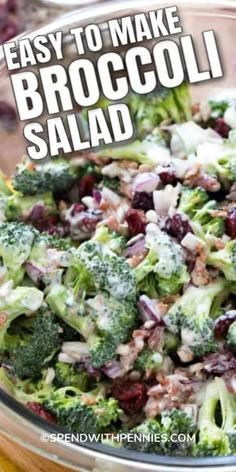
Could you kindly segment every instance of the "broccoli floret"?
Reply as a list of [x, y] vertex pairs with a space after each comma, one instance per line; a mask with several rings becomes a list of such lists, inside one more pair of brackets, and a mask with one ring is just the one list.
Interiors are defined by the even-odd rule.
[[5, 267], [7, 272], [6, 276], [7, 280], [13, 280], [16, 285], [20, 283], [23, 278], [25, 270], [23, 265], [29, 256], [33, 242], [35, 238], [38, 233], [38, 231], [33, 228], [22, 223], [12, 222], [9, 222], [0, 224], [0, 257], [2, 258], [4, 269]]
[[[180, 245], [175, 242], [171, 237], [160, 230], [156, 226], [155, 234], [146, 235], [146, 246], [149, 250], [148, 254], [142, 262], [135, 268], [135, 272], [139, 290], [145, 291], [150, 296], [154, 295], [153, 285], [154, 287], [156, 284], [156, 291], [161, 295], [168, 295], [177, 293], [184, 284], [188, 282], [190, 278], [184, 260], [183, 250]], [[141, 281], [143, 283], [139, 285]]]
[[128, 341], [137, 324], [137, 312], [134, 305], [127, 301], [119, 301], [105, 293], [100, 293], [95, 298], [88, 300], [89, 310], [90, 308], [89, 317], [94, 322], [96, 329], [94, 333], [90, 336], [89, 336], [87, 341], [90, 347], [91, 365], [96, 368], [100, 367], [110, 360], [116, 355], [115, 351], [117, 346]]
[[217, 406], [220, 399], [219, 390], [216, 379], [207, 384], [205, 395], [201, 408], [200, 408], [198, 425], [199, 433], [199, 438], [198, 443], [195, 449], [195, 455], [200, 456], [209, 456], [213, 457], [218, 456], [224, 456], [230, 454], [230, 445], [228, 437], [221, 427], [217, 426], [216, 421], [216, 416]]
[[189, 286], [181, 297], [177, 300], [164, 317], [165, 322], [170, 331], [180, 334], [183, 345], [189, 347], [196, 356], [200, 357], [209, 352], [213, 352], [217, 349], [217, 345], [214, 339], [213, 323], [213, 315], [217, 316], [220, 306], [226, 296], [227, 298], [229, 291], [229, 287], [227, 281], [220, 279], [208, 285], [199, 287]]
[[[136, 300], [136, 283], [134, 271], [133, 271], [124, 257], [118, 256], [105, 246], [97, 242], [90, 241], [82, 244], [76, 252], [75, 255], [74, 262], [72, 265], [72, 274], [70, 267], [69, 272], [72, 276], [73, 284], [79, 291], [84, 290], [88, 293], [94, 294], [95, 290], [104, 290], [110, 293], [114, 298], [128, 300]], [[74, 279], [76, 273], [77, 271], [77, 277]], [[69, 275], [67, 275], [67, 279], [70, 279]]]
[[135, 305], [125, 300], [119, 301], [108, 294], [104, 292], [97, 295], [94, 299], [90, 299], [86, 302], [85, 307], [86, 312], [81, 315], [81, 309], [79, 303], [75, 301], [71, 292], [64, 285], [55, 285], [49, 293], [46, 300], [53, 311], [67, 323], [81, 334], [85, 339], [88, 344], [91, 365], [96, 368], [100, 367], [110, 360], [115, 357], [118, 344], [127, 342], [133, 330], [135, 329], [137, 321], [137, 313]]
[[109, 228], [104, 225], [102, 225], [98, 227], [92, 240], [97, 242], [105, 246], [116, 254], [121, 255], [124, 250], [125, 250], [127, 238], [126, 238], [122, 235], [113, 231], [110, 231]]
[[227, 333], [226, 338], [226, 343], [229, 349], [235, 354], [236, 354], [236, 321], [234, 321], [230, 326]]
[[[192, 417], [183, 411], [173, 408], [172, 410], [163, 412], [160, 416], [155, 419], [150, 419], [146, 420], [138, 426], [132, 429], [131, 432], [137, 435], [137, 440], [133, 442], [125, 442], [124, 445], [126, 448], [136, 450], [142, 452], [178, 456], [186, 456], [191, 455], [195, 441], [196, 425]], [[187, 440], [183, 442], [178, 440], [178, 436], [183, 434], [187, 436]], [[171, 441], [172, 435], [175, 435], [176, 441]], [[153, 441], [155, 434], [159, 441]]]
[[18, 165], [16, 169], [17, 170], [13, 178], [13, 185], [15, 190], [20, 192], [25, 195], [30, 195], [41, 194], [48, 191], [57, 192], [62, 192], [71, 188], [78, 178], [78, 172], [76, 168], [72, 166], [69, 162], [63, 159], [58, 159], [42, 165], [37, 165], [27, 161]]
[[36, 207], [42, 207], [42, 213], [44, 217], [57, 213], [57, 208], [51, 192], [48, 192], [43, 194], [35, 196], [24, 196], [20, 194], [16, 193], [12, 196], [1, 198], [1, 203], [4, 210], [5, 216], [8, 221], [17, 220], [23, 220], [32, 219], [32, 222], [35, 218], [33, 217], [32, 210]]
[[118, 177], [111, 178], [104, 176], [100, 183], [99, 187], [104, 188], [102, 187], [106, 187], [117, 193], [118, 192], [119, 192], [120, 185], [120, 181]]
[[227, 280], [235, 282], [236, 280], [236, 240], [232, 240], [227, 243], [224, 249], [217, 251], [213, 251], [208, 255], [207, 262], [208, 264], [213, 266], [220, 270], [224, 275]]
[[154, 373], [161, 369], [162, 363], [163, 363], [163, 359], [162, 355], [158, 352], [154, 350], [149, 350], [148, 348], [144, 348], [139, 354], [134, 364], [134, 370], [136, 370], [142, 372], [154, 372]]
[[192, 218], [192, 223], [198, 223], [201, 227], [205, 234], [214, 235], [212, 236], [220, 237], [224, 234], [225, 230], [225, 226], [224, 217], [214, 216], [214, 212], [218, 210], [217, 203], [214, 199], [205, 204], [202, 208], [196, 211]]
[[62, 425], [69, 431], [82, 434], [110, 432], [112, 425], [118, 421], [122, 411], [119, 407], [117, 402], [114, 398], [104, 399], [99, 393], [98, 389], [88, 393], [83, 393], [78, 389], [71, 387], [66, 387], [55, 391], [49, 397], [44, 403], [45, 408], [56, 416], [58, 424]]
[[89, 377], [86, 372], [80, 372], [74, 365], [61, 362], [58, 361], [55, 365], [54, 369], [55, 371], [55, 375], [53, 383], [57, 388], [69, 387], [73, 387], [77, 388], [83, 392], [88, 390], [91, 382]]
[[231, 454], [236, 454], [236, 399], [235, 394], [230, 392], [226, 386], [225, 382], [223, 378], [216, 378], [215, 381], [218, 388], [219, 393], [221, 410], [222, 422], [221, 428], [227, 436], [230, 444]]
[[195, 214], [198, 209], [202, 208], [205, 203], [209, 200], [209, 197], [206, 191], [200, 187], [195, 188], [183, 187], [179, 203], [178, 208], [180, 211], [185, 213], [191, 217], [192, 218]]
[[27, 316], [30, 315], [38, 310], [42, 304], [43, 300], [43, 292], [42, 292], [35, 288], [29, 287], [18, 287], [12, 290], [10, 283], [7, 283], [8, 287], [6, 287], [6, 295], [1, 294], [0, 299], [0, 310], [1, 314], [0, 333], [0, 352], [6, 350], [5, 342], [5, 338], [8, 330], [12, 322], [19, 316], [23, 314]]
[[160, 125], [164, 121], [178, 123], [190, 120], [192, 115], [191, 110], [191, 99], [188, 85], [184, 82], [180, 87], [170, 90], [163, 88], [155, 94], [148, 94], [143, 101], [143, 96], [131, 95], [128, 99], [128, 105], [130, 109], [131, 115], [136, 128], [137, 135], [142, 138], [153, 131], [153, 129]]
[[60, 326], [53, 314], [47, 311], [43, 313], [39, 311], [33, 322], [32, 329], [32, 334], [25, 336], [17, 346], [13, 347], [13, 349], [9, 351], [10, 361], [14, 373], [21, 379], [29, 378], [34, 380], [41, 377], [41, 371], [55, 355], [60, 345], [60, 341], [59, 330]]
[[27, 405], [28, 402], [33, 402], [42, 403], [51, 395], [55, 388], [54, 386], [45, 382], [45, 378], [47, 374], [46, 370], [42, 379], [36, 382], [32, 382], [30, 379], [24, 380], [19, 380], [15, 378], [11, 378], [8, 373], [4, 368], [0, 368], [0, 387], [13, 397], [18, 401], [23, 404]]

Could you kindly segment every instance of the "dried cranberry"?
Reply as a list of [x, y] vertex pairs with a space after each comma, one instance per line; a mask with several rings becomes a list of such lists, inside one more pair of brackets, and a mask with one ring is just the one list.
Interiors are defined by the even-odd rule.
[[146, 225], [147, 223], [145, 218], [143, 212], [135, 209], [129, 209], [126, 213], [124, 219], [128, 224], [129, 234], [130, 239], [138, 234], [145, 234]]
[[187, 233], [193, 233], [193, 231], [187, 219], [180, 214], [176, 213], [172, 218], [168, 218], [166, 221], [165, 228], [167, 232], [167, 233], [174, 237], [180, 242], [185, 237]]
[[227, 312], [226, 313], [215, 320], [214, 329], [215, 336], [220, 337], [224, 337], [228, 330], [230, 326], [236, 319], [236, 310], [232, 310]]
[[52, 215], [44, 218], [41, 218], [32, 222], [33, 226], [41, 232], [48, 231], [58, 223], [58, 218], [56, 215]]
[[222, 375], [231, 370], [235, 370], [236, 368], [236, 358], [229, 351], [225, 351], [221, 351], [216, 353], [210, 354], [205, 356], [203, 360], [203, 370], [206, 374], [211, 375]]
[[137, 209], [143, 210], [145, 212], [150, 211], [148, 210], [154, 209], [153, 196], [152, 194], [144, 192], [136, 192], [134, 195], [132, 202], [132, 208]]
[[226, 234], [233, 239], [236, 239], [236, 207], [232, 207], [234, 208], [229, 209], [228, 214], [225, 220], [225, 222]]
[[216, 121], [215, 128], [214, 126], [215, 131], [219, 134], [224, 138], [228, 138], [229, 132], [231, 129], [226, 123], [223, 118], [218, 118]]
[[169, 185], [167, 184], [173, 185], [177, 183], [177, 179], [175, 174], [173, 170], [171, 168], [169, 171], [167, 167], [166, 170], [164, 170], [158, 174], [160, 178], [163, 185]]
[[12, 21], [7, 21], [5, 25], [1, 28], [0, 35], [0, 44], [2, 44], [4, 43], [15, 36], [16, 36], [17, 32], [18, 32], [18, 28], [16, 23]]
[[53, 226], [48, 229], [47, 232], [48, 234], [54, 236], [52, 235], [57, 235], [61, 238], [63, 238], [69, 235], [70, 233], [70, 229], [68, 225], [56, 225], [58, 226]]
[[6, 8], [7, 8], [9, 12], [14, 13], [16, 13], [18, 7], [18, 3], [17, 0], [7, 0], [6, 4]]
[[0, 121], [2, 122], [3, 126], [7, 128], [8, 129], [14, 129], [16, 125], [17, 121], [17, 114], [15, 110], [11, 105], [4, 101], [0, 101]]
[[53, 415], [46, 410], [40, 403], [36, 402], [28, 402], [26, 405], [27, 408], [42, 418], [50, 422], [55, 423], [55, 419]]
[[80, 204], [74, 204], [71, 211], [71, 216], [75, 216], [76, 214], [80, 213], [85, 210], [85, 209], [84, 205]]
[[112, 387], [112, 396], [117, 399], [121, 408], [127, 413], [132, 414], [138, 413], [142, 409], [145, 404], [147, 400], [147, 390], [145, 384], [141, 382], [134, 382], [129, 381], [122, 383], [114, 383]]
[[91, 174], [84, 176], [80, 179], [79, 186], [79, 198], [81, 199], [86, 196], [92, 196], [95, 183], [97, 182], [97, 178], [95, 174]]

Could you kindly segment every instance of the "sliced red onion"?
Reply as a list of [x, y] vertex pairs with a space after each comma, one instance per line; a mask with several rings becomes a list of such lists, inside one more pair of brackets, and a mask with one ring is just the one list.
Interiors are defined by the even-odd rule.
[[32, 209], [29, 215], [29, 219], [36, 220], [43, 218], [44, 214], [44, 212], [45, 208], [43, 204], [36, 204]]
[[138, 305], [139, 313], [140, 311], [141, 318], [144, 323], [149, 320], [155, 321], [155, 323], [163, 323], [163, 322], [158, 311], [158, 309], [155, 303], [155, 302], [145, 295], [142, 295], [139, 300]]
[[94, 200], [97, 205], [100, 205], [102, 198], [101, 192], [100, 191], [96, 189], [97, 190], [93, 190], [93, 194]]
[[33, 280], [33, 282], [37, 284], [38, 283], [40, 279], [45, 273], [42, 269], [36, 266], [32, 263], [31, 262], [27, 262], [25, 265], [27, 275]]
[[145, 192], [149, 193], [154, 191], [157, 187], [160, 181], [160, 177], [157, 174], [149, 172], [145, 172], [140, 174], [134, 179], [134, 180], [132, 188], [134, 192]]
[[199, 249], [200, 248], [204, 246], [204, 242], [199, 238], [195, 235], [189, 232], [184, 236], [184, 237], [181, 242], [181, 245], [190, 251], [198, 251]]
[[134, 243], [134, 244], [127, 247], [123, 253], [123, 256], [126, 257], [132, 257], [136, 255], [139, 255], [145, 251], [147, 251], [148, 252], [145, 247], [145, 238], [143, 237], [139, 239]]
[[114, 379], [121, 377], [123, 377], [125, 374], [125, 369], [121, 367], [121, 365], [118, 361], [114, 360], [108, 363], [101, 369], [103, 373], [109, 377], [109, 378]]

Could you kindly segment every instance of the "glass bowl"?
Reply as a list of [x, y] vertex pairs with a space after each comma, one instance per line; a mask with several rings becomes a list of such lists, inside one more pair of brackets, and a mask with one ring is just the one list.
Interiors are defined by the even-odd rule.
[[[10, 438], [40, 455], [71, 468], [75, 470], [85, 471], [144, 472], [152, 471], [165, 472], [187, 471], [203, 472], [209, 469], [220, 472], [223, 468], [228, 471], [236, 472], [236, 457], [208, 458], [193, 458], [158, 456], [136, 453], [95, 443], [90, 445], [77, 444], [58, 439], [56, 442], [48, 440], [48, 433], [62, 433], [59, 427], [51, 425], [27, 410], [4, 392], [0, 390], [0, 431]], [[201, 32], [214, 29], [217, 37], [223, 63], [224, 74], [223, 78], [192, 86], [192, 93], [195, 100], [203, 99], [216, 88], [234, 87], [236, 80], [236, 54], [235, 50], [236, 36], [236, 1], [229, 1], [181, 0], [178, 7], [184, 33], [193, 35], [202, 70], [206, 65], [205, 53], [202, 49], [202, 41]], [[135, 0], [121, 0], [97, 4], [72, 12], [60, 17], [55, 21], [27, 34], [31, 38], [51, 32], [60, 31], [65, 32], [66, 63], [70, 63], [75, 53], [74, 48], [66, 34], [71, 28], [94, 23], [101, 24], [111, 19], [153, 10], [164, 6], [173, 5], [173, 1], [146, 0], [142, 3]], [[22, 137], [22, 123], [12, 120], [8, 121], [2, 116], [0, 111], [1, 130], [0, 135], [1, 148], [0, 157], [1, 168], [5, 173], [10, 174], [25, 152], [26, 144]], [[14, 99], [11, 89], [9, 76], [0, 48], [0, 102], [4, 101], [14, 107]], [[106, 43], [106, 51], [111, 46]]]

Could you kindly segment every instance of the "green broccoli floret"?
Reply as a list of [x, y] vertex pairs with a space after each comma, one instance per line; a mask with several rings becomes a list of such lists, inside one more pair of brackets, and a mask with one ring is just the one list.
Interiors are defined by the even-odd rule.
[[214, 119], [220, 118], [224, 117], [224, 115], [227, 109], [231, 107], [235, 107], [236, 103], [235, 99], [230, 97], [217, 97], [213, 99], [210, 98], [208, 101], [209, 104], [211, 109], [211, 117]]
[[128, 105], [130, 109], [131, 115], [136, 128], [137, 135], [142, 138], [153, 131], [153, 129], [160, 125], [164, 121], [178, 123], [190, 120], [192, 115], [191, 110], [191, 99], [188, 85], [184, 82], [180, 87], [169, 90], [162, 87], [156, 94], [147, 94], [144, 101], [143, 97], [138, 95], [131, 95], [128, 99]]
[[179, 333], [181, 337], [182, 345], [186, 346], [191, 349], [195, 356], [200, 357], [209, 352], [213, 352], [218, 348], [214, 338], [213, 323], [213, 316], [217, 316], [221, 305], [225, 297], [227, 297], [229, 292], [229, 284], [224, 279], [220, 279], [215, 282], [202, 287], [189, 286], [184, 293], [174, 304], [167, 313], [164, 319], [169, 330], [175, 333]]
[[226, 338], [226, 343], [229, 349], [235, 354], [236, 354], [236, 321], [234, 321], [230, 326], [227, 333]]
[[81, 334], [88, 344], [90, 357], [91, 365], [96, 368], [100, 367], [110, 360], [115, 357], [118, 344], [127, 342], [136, 326], [137, 320], [137, 313], [135, 305], [125, 300], [119, 301], [108, 294], [104, 292], [99, 294], [93, 299], [88, 300], [85, 305], [85, 314], [81, 312], [81, 306], [75, 299], [69, 289], [62, 285], [54, 285], [46, 298], [47, 302], [53, 311], [67, 323]]
[[24, 196], [18, 193], [16, 193], [8, 197], [0, 197], [0, 202], [4, 211], [5, 216], [8, 221], [17, 220], [24, 220], [31, 219], [31, 213], [35, 206], [40, 206], [43, 210], [43, 214], [45, 217], [49, 215], [55, 214], [57, 212], [57, 208], [51, 192], [48, 192], [43, 194], [34, 196]]
[[18, 287], [12, 290], [8, 282], [7, 295], [0, 294], [0, 311], [1, 315], [0, 332], [0, 352], [6, 350], [5, 342], [5, 338], [8, 330], [12, 322], [19, 316], [23, 314], [27, 316], [30, 315], [38, 310], [42, 304], [43, 300], [43, 292], [42, 292], [35, 288], [29, 287]]
[[16, 346], [9, 350], [10, 363], [13, 369], [13, 372], [21, 379], [29, 378], [34, 380], [41, 377], [41, 371], [55, 355], [60, 345], [60, 339], [59, 332], [60, 326], [53, 314], [48, 311], [39, 312], [33, 321], [32, 328], [32, 333], [24, 337]]
[[[124, 445], [127, 448], [142, 452], [174, 456], [187, 456], [192, 454], [193, 447], [195, 443], [196, 425], [192, 417], [183, 411], [173, 408], [172, 410], [163, 412], [160, 416], [155, 419], [150, 419], [146, 420], [138, 426], [132, 429], [131, 432], [137, 434], [137, 440], [133, 442], [125, 442]], [[178, 436], [184, 434], [186, 438], [186, 440], [182, 442]], [[155, 434], [159, 441], [153, 441], [154, 436]], [[175, 435], [173, 439], [176, 439], [171, 441], [172, 435]]]
[[13, 178], [13, 185], [15, 190], [20, 192], [25, 195], [30, 195], [41, 194], [45, 192], [51, 191], [55, 193], [58, 192], [62, 192], [71, 188], [78, 178], [78, 172], [76, 168], [72, 166], [69, 162], [63, 159], [57, 159], [42, 165], [36, 165], [31, 162], [26, 162], [19, 164], [16, 168], [16, 172]]
[[0, 224], [0, 256], [2, 259], [3, 265], [7, 272], [6, 277], [7, 280], [13, 280], [16, 285], [20, 283], [23, 278], [25, 270], [23, 265], [29, 256], [33, 242], [38, 233], [38, 231], [33, 228], [22, 223], [14, 222], [9, 222]]
[[100, 188], [106, 187], [117, 193], [118, 192], [119, 194], [120, 182], [120, 181], [118, 177], [111, 178], [104, 176], [101, 181], [99, 185]]
[[150, 296], [154, 295], [154, 288], [156, 285], [156, 292], [163, 296], [177, 293], [185, 283], [187, 283], [190, 279], [184, 259], [183, 251], [180, 245], [175, 242], [171, 237], [157, 228], [155, 235], [146, 236], [146, 246], [149, 250], [148, 254], [145, 258], [135, 269], [136, 278], [139, 291], [144, 291]]
[[29, 402], [33, 402], [42, 403], [51, 395], [55, 388], [54, 386], [45, 382], [47, 371], [45, 371], [42, 379], [36, 382], [32, 382], [30, 379], [24, 380], [19, 380], [15, 378], [10, 377], [8, 373], [4, 368], [0, 368], [0, 388], [1, 388], [13, 397], [19, 402], [25, 405]]
[[86, 339], [90, 347], [91, 363], [93, 367], [99, 368], [114, 357], [116, 354], [116, 347], [120, 344], [126, 343], [130, 338], [133, 331], [137, 325], [137, 314], [136, 307], [128, 301], [119, 301], [104, 292], [104, 293], [99, 294], [94, 298], [87, 301], [89, 308], [89, 320], [91, 319], [94, 323], [96, 328], [94, 333]]
[[194, 452], [196, 456], [208, 456], [212, 457], [219, 456], [225, 456], [231, 453], [230, 449], [230, 445], [228, 437], [221, 427], [217, 426], [216, 421], [216, 415], [218, 403], [220, 399], [219, 390], [218, 385], [215, 379], [208, 384], [206, 388], [205, 396], [201, 408], [200, 408], [198, 425], [199, 433], [199, 439]]
[[196, 211], [192, 218], [192, 223], [198, 223], [201, 227], [205, 234], [214, 235], [212, 236], [220, 237], [224, 234], [225, 230], [225, 223], [223, 217], [216, 216], [212, 216], [213, 212], [218, 210], [217, 201], [211, 200], [204, 205], [201, 209], [196, 210]]
[[236, 280], [236, 240], [232, 240], [227, 243], [223, 250], [215, 251], [210, 252], [207, 259], [207, 263], [215, 267], [221, 271], [224, 275], [227, 280], [235, 282]]
[[97, 228], [94, 237], [91, 239], [105, 246], [116, 254], [121, 255], [124, 250], [126, 246], [127, 238], [126, 238], [122, 235], [113, 231], [109, 230], [109, 228], [104, 225], [102, 225]]
[[137, 162], [141, 164], [147, 164], [153, 166], [158, 165], [158, 157], [160, 153], [160, 147], [162, 147], [162, 153], [166, 153], [166, 156], [169, 157], [169, 150], [165, 148], [148, 137], [146, 137], [143, 141], [139, 140], [136, 140], [124, 146], [116, 146], [112, 148], [107, 147], [99, 152], [99, 155], [110, 158], [114, 160], [131, 160]]
[[122, 412], [119, 407], [117, 402], [114, 398], [104, 399], [99, 392], [99, 389], [86, 393], [81, 392], [79, 389], [71, 387], [66, 387], [55, 391], [49, 397], [44, 403], [45, 408], [56, 416], [58, 424], [62, 425], [69, 431], [76, 433], [95, 434], [97, 433], [110, 432], [113, 424], [117, 422]]
[[[128, 300], [136, 300], [136, 283], [134, 271], [131, 268], [125, 258], [117, 255], [101, 243], [90, 241], [82, 244], [75, 253], [74, 262], [69, 269], [66, 277], [67, 281], [72, 277], [72, 283], [79, 291], [84, 290], [88, 293], [93, 293], [98, 290], [104, 290], [111, 294], [114, 298]], [[76, 273], [77, 271], [77, 277], [74, 279]]]
[[228, 436], [231, 451], [231, 455], [236, 453], [236, 399], [235, 394], [230, 392], [226, 386], [225, 382], [223, 378], [215, 378], [215, 382], [218, 388], [220, 400], [221, 411], [222, 423], [221, 427], [224, 432]]
[[206, 191], [200, 187], [195, 188], [183, 187], [179, 203], [178, 208], [181, 212], [185, 213], [190, 216], [191, 219], [195, 214], [198, 209], [202, 208], [209, 199], [209, 197]]
[[55, 371], [55, 375], [53, 383], [57, 388], [69, 387], [73, 387], [77, 388], [83, 392], [88, 390], [91, 383], [90, 379], [87, 373], [79, 371], [74, 365], [61, 362], [58, 361], [55, 365], [54, 369]]
[[142, 372], [152, 372], [154, 373], [161, 369], [162, 363], [163, 363], [163, 359], [162, 355], [158, 352], [154, 350], [151, 350], [147, 348], [144, 348], [139, 354], [134, 364], [134, 370], [136, 370]]

